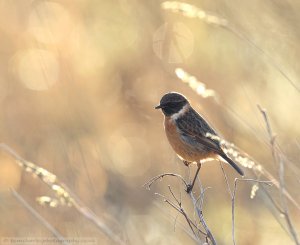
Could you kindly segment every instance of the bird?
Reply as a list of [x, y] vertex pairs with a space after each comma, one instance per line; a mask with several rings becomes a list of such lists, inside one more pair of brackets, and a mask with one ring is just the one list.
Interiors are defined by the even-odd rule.
[[222, 159], [229, 163], [242, 177], [244, 174], [240, 167], [232, 160], [228, 157], [221, 147], [220, 143], [215, 136], [219, 136], [216, 132], [202, 116], [198, 112], [194, 110], [187, 98], [182, 94], [175, 92], [170, 92], [163, 95], [159, 104], [154, 109], [161, 109], [164, 116], [164, 127], [167, 138], [171, 146], [186, 166], [192, 163], [197, 163], [197, 170], [192, 183], [187, 186], [187, 193], [191, 192], [194, 186], [196, 179], [201, 167], [201, 163], [206, 160], [215, 159]]

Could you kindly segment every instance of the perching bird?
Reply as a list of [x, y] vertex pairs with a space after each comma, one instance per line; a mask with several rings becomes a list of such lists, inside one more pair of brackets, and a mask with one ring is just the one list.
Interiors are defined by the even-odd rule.
[[186, 165], [196, 161], [198, 168], [192, 183], [187, 189], [188, 194], [192, 190], [201, 166], [201, 161], [212, 158], [216, 159], [220, 157], [230, 164], [240, 175], [244, 175], [243, 171], [225, 154], [218, 141], [207, 136], [207, 133], [217, 137], [217, 134], [201, 115], [198, 114], [191, 106], [188, 100], [181, 94], [175, 92], [171, 92], [166, 94], [161, 98], [160, 103], [155, 109], [161, 109], [165, 117], [164, 120], [164, 126], [166, 134], [170, 144], [179, 157], [183, 160]]

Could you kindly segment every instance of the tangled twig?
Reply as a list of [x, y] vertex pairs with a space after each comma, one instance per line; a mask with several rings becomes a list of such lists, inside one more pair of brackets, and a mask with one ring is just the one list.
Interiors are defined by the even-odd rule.
[[[200, 233], [206, 237], [206, 241], [210, 240], [213, 245], [215, 245], [216, 241], [212, 233], [208, 227], [205, 221], [202, 210], [203, 204], [204, 194], [206, 190], [206, 189], [202, 190], [199, 198], [200, 202], [200, 203], [199, 207], [197, 203], [198, 201], [195, 197], [193, 193], [194, 192], [189, 192], [188, 194], [192, 201], [194, 208], [196, 211], [199, 218], [201, 224], [205, 230], [205, 232], [202, 231], [188, 216], [185, 210], [182, 206], [182, 201], [177, 198], [172, 189], [171, 186], [168, 186], [169, 191], [175, 202], [172, 201], [164, 195], [163, 195], [159, 193], [154, 193], [157, 195], [163, 198], [164, 201], [181, 214], [183, 215], [183, 216], [186, 220], [193, 234], [197, 239], [199, 242], [199, 237], [197, 233], [196, 232]], [[185, 186], [185, 190], [187, 189], [189, 185], [188, 184], [181, 175], [173, 173], [164, 173], [154, 177], [144, 184], [144, 186], [148, 189], [157, 181], [165, 177], [165, 176], [169, 176], [178, 178], [184, 185]]]

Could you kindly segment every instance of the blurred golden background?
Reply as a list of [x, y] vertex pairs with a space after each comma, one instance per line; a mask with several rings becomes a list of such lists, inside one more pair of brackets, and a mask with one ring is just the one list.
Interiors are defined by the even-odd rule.
[[[178, 181], [166, 178], [149, 191], [142, 186], [149, 178], [164, 172], [174, 172], [188, 178], [188, 171], [169, 146], [162, 127], [163, 116], [153, 108], [167, 91], [175, 91], [185, 94], [190, 100], [195, 109], [204, 115], [224, 138], [246, 151], [276, 177], [279, 167], [274, 165], [263, 118], [257, 107], [258, 104], [267, 109], [272, 127], [285, 158], [285, 173], [286, 187], [298, 203], [300, 198], [299, 192], [300, 176], [299, 166], [300, 76], [299, 49], [300, 33], [300, 4], [297, 0], [251, 1], [185, 1], [205, 11], [189, 14], [164, 8], [163, 1], [113, 0], [109, 1], [83, 0], [48, 1], [44, 0], [24, 0], [20, 1], [0, 0], [0, 71], [0, 130], [1, 142], [7, 144], [27, 160], [31, 161], [53, 173], [88, 207], [94, 211], [116, 234], [128, 240], [128, 244], [194, 244], [184, 219], [180, 216], [175, 223], [177, 213], [156, 196], [153, 192], [167, 193], [167, 185], [171, 184], [179, 195], [179, 190], [192, 219], [195, 214], [183, 189]], [[53, 195], [52, 191], [39, 180], [19, 167], [3, 150], [0, 155], [1, 168], [0, 173], [0, 237], [52, 237], [51, 233], [13, 196], [11, 190], [15, 190], [64, 237], [97, 237], [97, 244], [112, 244], [111, 240], [72, 207], [62, 206], [53, 208], [36, 203], [36, 197]], [[236, 204], [236, 244], [293, 244], [292, 240], [279, 223], [286, 223], [279, 215], [272, 216], [272, 209], [258, 189], [256, 198], [250, 199], [251, 183], [239, 183]], [[204, 165], [200, 172], [202, 185], [213, 187], [206, 192], [203, 212], [206, 220], [219, 244], [231, 244], [231, 203], [219, 162]], [[288, 206], [295, 228], [299, 231], [300, 211], [293, 205]], [[194, 76], [191, 84], [184, 83], [174, 71], [179, 68]], [[235, 171], [225, 166], [231, 185], [236, 175]], [[200, 94], [205, 87], [213, 92], [214, 96], [205, 98]]]

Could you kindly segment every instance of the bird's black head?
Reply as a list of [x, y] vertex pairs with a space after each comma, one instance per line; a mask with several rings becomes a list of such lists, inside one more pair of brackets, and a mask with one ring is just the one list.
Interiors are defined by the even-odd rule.
[[174, 92], [171, 92], [166, 94], [161, 98], [160, 103], [159, 105], [154, 108], [157, 109], [162, 109], [163, 112], [165, 116], [170, 116], [180, 111], [185, 105], [189, 104], [188, 100], [182, 95], [178, 93]]

